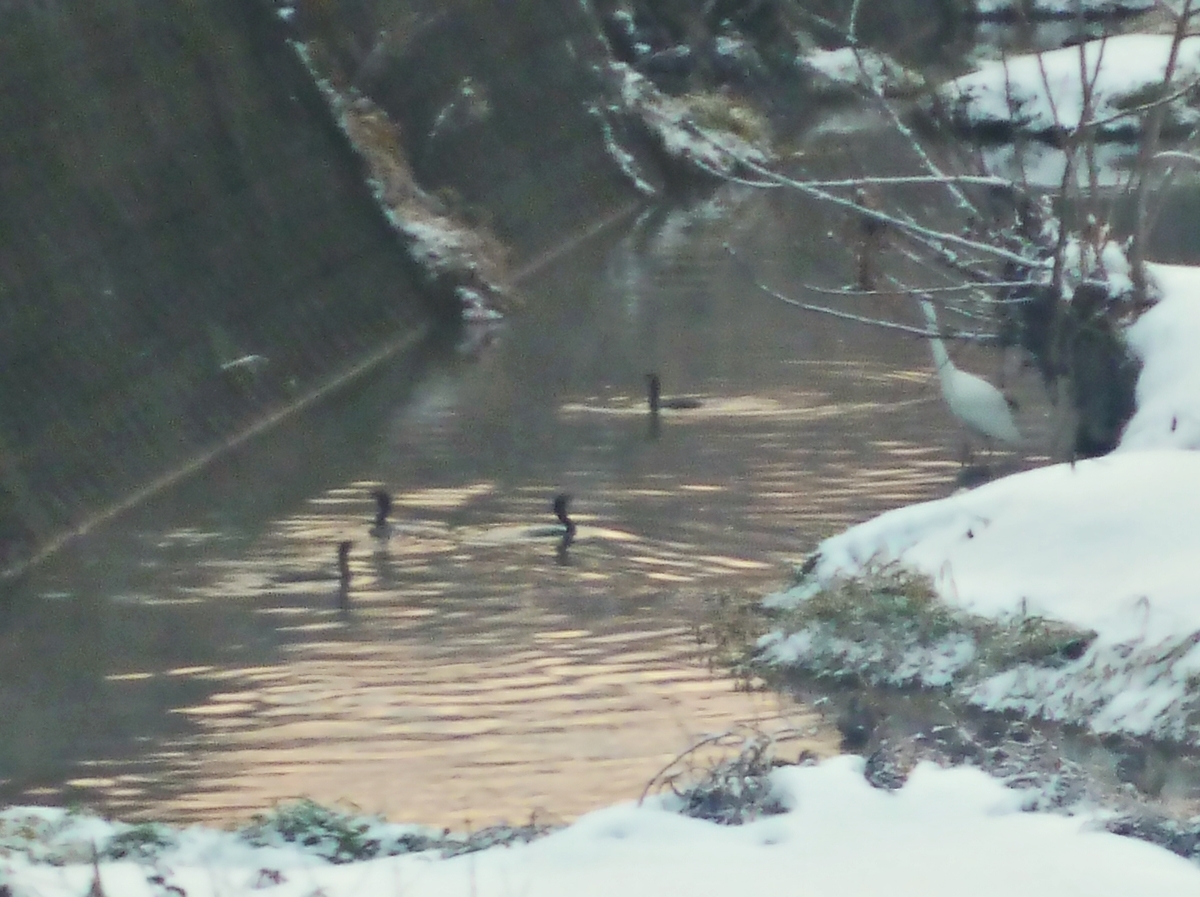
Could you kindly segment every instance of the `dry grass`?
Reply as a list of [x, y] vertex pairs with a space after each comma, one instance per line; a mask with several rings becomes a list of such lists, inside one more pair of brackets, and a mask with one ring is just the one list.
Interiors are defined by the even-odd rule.
[[639, 800], [639, 804], [653, 793], [671, 793], [667, 805], [685, 815], [727, 825], [739, 825], [763, 816], [784, 813], [786, 809], [775, 794], [768, 778], [775, 768], [814, 760], [815, 756], [803, 749], [794, 761], [785, 761], [779, 757], [779, 748], [788, 742], [811, 738], [809, 732], [787, 728], [770, 733], [755, 727], [740, 727], [701, 739], [677, 756], [648, 782]]
[[865, 577], [839, 580], [790, 611], [786, 611], [780, 621], [785, 629], [796, 630], [813, 623], [826, 623], [843, 632], [858, 634], [884, 633], [897, 630], [916, 635], [918, 643], [928, 645], [964, 628], [962, 617], [941, 601], [928, 577], [897, 566], [888, 566]]
[[690, 93], [682, 98], [696, 124], [705, 129], [730, 133], [755, 146], [767, 146], [770, 142], [770, 130], [764, 117], [752, 107], [729, 95], [718, 93]]
[[[901, 685], [890, 678], [898, 666], [927, 651], [931, 670], [937, 664], [936, 653], [969, 640], [975, 651], [954, 677], [982, 678], [1023, 664], [1055, 668], [1081, 658], [1096, 635], [1037, 615], [1022, 613], [999, 619], [980, 617], [955, 608], [941, 600], [928, 576], [894, 565], [885, 565], [862, 577], [844, 578], [823, 585], [792, 609], [764, 610], [759, 599], [745, 594], [723, 593], [712, 596], [694, 633], [711, 666], [732, 670], [746, 688], [778, 685], [785, 670], [764, 661], [757, 645], [767, 632], [811, 633], [824, 654], [798, 666], [817, 675], [839, 677], [865, 677]], [[796, 584], [814, 582], [809, 575], [801, 575]], [[923, 681], [919, 675], [905, 683]]]
[[772, 628], [770, 618], [764, 614], [761, 604], [761, 595], [737, 591], [721, 591], [705, 598], [701, 619], [693, 626], [693, 634], [711, 670], [718, 669], [731, 671], [736, 676], [739, 689], [753, 690], [763, 685], [761, 676], [769, 671], [755, 668], [753, 661], [758, 639]]

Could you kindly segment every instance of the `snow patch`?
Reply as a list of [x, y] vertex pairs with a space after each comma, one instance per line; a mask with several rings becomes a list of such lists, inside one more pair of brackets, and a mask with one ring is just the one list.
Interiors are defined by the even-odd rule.
[[[265, 850], [257, 854], [177, 854], [153, 866], [128, 861], [100, 863], [101, 886], [106, 893], [145, 897], [178, 887], [190, 897], [235, 897], [263, 891], [290, 897], [318, 893], [333, 897], [401, 893], [410, 897], [443, 897], [450, 894], [598, 897], [660, 897], [663, 893], [718, 897], [736, 893], [794, 893], [798, 884], [814, 897], [850, 894], [920, 894], [924, 897], [1011, 897], [1060, 897], [1065, 894], [1114, 897], [1142, 894], [1180, 895], [1200, 892], [1200, 869], [1156, 846], [1095, 830], [1096, 817], [1027, 812], [1028, 793], [1007, 788], [978, 770], [918, 764], [902, 787], [891, 792], [873, 788], [864, 780], [865, 760], [846, 755], [816, 765], [784, 767], [770, 774], [770, 787], [784, 812], [742, 825], [720, 825], [670, 812], [663, 799], [616, 806], [590, 813], [567, 828], [533, 842], [450, 859], [428, 854], [398, 856], [340, 866], [312, 862], [298, 854]], [[90, 863], [72, 862], [58, 868], [21, 855], [0, 860], [0, 879], [14, 894], [67, 897], [88, 893], [95, 873]], [[213, 842], [238, 850], [227, 833], [213, 833]]]
[[[1111, 132], [1130, 132], [1138, 126], [1138, 112], [1124, 112], [1142, 102], [1138, 99], [1161, 83], [1172, 44], [1170, 35], [1126, 34], [1066, 48], [983, 63], [977, 71], [952, 80], [940, 89], [941, 97], [953, 107], [956, 115], [968, 128], [1004, 124], [1037, 134], [1078, 128], [1086, 111], [1090, 121], [1103, 122], [1099, 130]], [[1180, 85], [1200, 73], [1200, 36], [1182, 41], [1172, 85]], [[1172, 107], [1178, 124], [1196, 123], [1197, 113], [1176, 102]], [[1094, 83], [1090, 110], [1086, 110], [1081, 68]]]
[[1143, 365], [1136, 389], [1137, 411], [1126, 426], [1118, 451], [1137, 451], [1159, 448], [1200, 450], [1200, 366], [1197, 362], [1197, 348], [1200, 344], [1200, 268], [1154, 264], [1147, 267], [1160, 300], [1128, 329], [1127, 338], [1130, 346]]
[[833, 50], [817, 50], [804, 57], [802, 62], [811, 72], [814, 78], [814, 88], [820, 93], [831, 93], [843, 89], [864, 87], [881, 94], [889, 96], [911, 93], [922, 89], [926, 83], [920, 75], [905, 68], [889, 56], [869, 49], [844, 47]]

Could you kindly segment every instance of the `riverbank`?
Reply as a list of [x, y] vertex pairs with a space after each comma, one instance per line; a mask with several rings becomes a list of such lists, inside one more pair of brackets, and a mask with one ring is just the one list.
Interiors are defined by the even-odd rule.
[[[745, 825], [721, 825], [684, 814], [688, 793], [598, 810], [565, 829], [528, 843], [511, 843], [455, 856], [455, 850], [425, 849], [424, 833], [358, 819], [343, 839], [376, 844], [376, 853], [397, 852], [391, 857], [332, 863], [324, 857], [339, 831], [300, 830], [286, 837], [260, 829], [227, 834], [206, 829], [121, 831], [95, 819], [10, 810], [0, 822], [0, 885], [14, 896], [67, 897], [87, 892], [96, 895], [162, 895], [321, 894], [490, 895], [608, 895], [616, 889], [633, 897], [669, 894], [722, 895], [741, 891], [773, 893], [800, 889], [816, 897], [863, 893], [919, 893], [935, 897], [1022, 895], [1056, 897], [1070, 893], [1117, 897], [1134, 893], [1185, 894], [1200, 888], [1200, 868], [1151, 845], [1095, 830], [1095, 818], [1026, 812], [1029, 795], [1003, 786], [977, 770], [918, 766], [902, 789], [892, 792], [873, 788], [864, 780], [862, 759], [843, 756], [817, 765], [791, 766], [768, 774], [772, 803]], [[126, 852], [120, 859], [110, 857], [115, 839]], [[52, 846], [37, 836], [52, 832]], [[103, 850], [103, 861], [88, 856]]]
[[[1037, 783], [1054, 805], [1070, 809], [1099, 805], [1124, 818], [1123, 828], [1196, 859], [1200, 853], [1197, 700], [1200, 632], [1194, 558], [1200, 455], [1196, 455], [1200, 367], [1192, 350], [1200, 330], [1194, 296], [1200, 288], [1200, 270], [1153, 265], [1157, 304], [1128, 329], [1127, 339], [1143, 364], [1137, 390], [1138, 408], [1115, 452], [1107, 456], [1017, 473], [944, 499], [897, 509], [822, 542], [797, 574], [796, 585], [763, 601], [770, 621], [748, 665], [771, 676], [782, 669], [808, 677], [881, 688], [881, 695], [841, 701], [839, 725], [895, 786], [921, 759], [972, 763], [1009, 779]], [[915, 689], [936, 695], [940, 711], [905, 709], [895, 689]], [[1063, 737], [1062, 727], [1081, 729], [1087, 737]], [[1091, 752], [1101, 756], [1100, 763], [1078, 758]]]

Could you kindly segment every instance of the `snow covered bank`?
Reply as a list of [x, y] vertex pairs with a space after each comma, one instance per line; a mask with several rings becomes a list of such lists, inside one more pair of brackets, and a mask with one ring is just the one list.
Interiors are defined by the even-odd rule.
[[1150, 272], [1161, 296], [1159, 302], [1130, 327], [1127, 336], [1130, 346], [1144, 364], [1137, 385], [1137, 411], [1125, 429], [1120, 446], [1121, 451], [1161, 448], [1200, 450], [1200, 363], [1197, 359], [1197, 349], [1200, 345], [1200, 267], [1155, 264], [1150, 266]]
[[628, 132], [628, 117], [637, 122], [660, 152], [660, 160], [684, 177], [715, 176], [720, 179], [742, 173], [745, 163], [764, 165], [773, 157], [766, 122], [749, 107], [721, 94], [690, 94], [684, 97], [672, 97], [659, 90], [650, 79], [624, 63], [612, 63], [606, 71], [620, 100], [605, 108], [595, 107], [590, 111], [599, 119], [610, 154], [640, 192], [649, 196], [657, 192], [649, 176], [640, 170], [636, 155], [623, 145], [635, 139]]
[[369, 185], [375, 200], [410, 257], [425, 274], [429, 286], [443, 291], [457, 301], [463, 322], [477, 324], [500, 321], [502, 311], [512, 307], [513, 302], [507, 285], [505, 248], [485, 226], [468, 227], [447, 209], [444, 202], [420, 188], [407, 161], [407, 148], [399, 130], [380, 106], [353, 88], [339, 89], [316, 65], [309, 45], [293, 40], [292, 47], [309, 72], [325, 100], [338, 125], [366, 166]]
[[800, 58], [800, 63], [809, 73], [812, 80], [811, 87], [818, 95], [824, 97], [854, 97], [860, 89], [868, 89], [871, 93], [892, 97], [915, 96], [926, 88], [925, 80], [919, 73], [905, 68], [889, 56], [871, 49], [844, 47], [833, 50], [816, 50]]
[[[1008, 789], [977, 770], [918, 765], [902, 790], [885, 792], [866, 784], [860, 757], [840, 757], [815, 766], [787, 767], [773, 772], [771, 782], [786, 812], [740, 826], [722, 826], [672, 813], [669, 799], [598, 810], [566, 829], [529, 844], [450, 858], [428, 853], [333, 866], [291, 848], [250, 848], [230, 835], [196, 828], [179, 833], [179, 846], [148, 859], [100, 863], [99, 876], [105, 894], [135, 897], [173, 892], [198, 897], [266, 892], [275, 895], [455, 895], [547, 897], [605, 895], [659, 897], [664, 894], [803, 893], [812, 897], [842, 897], [847, 894], [920, 894], [924, 897], [1006, 897], [1018, 893], [1028, 897], [1160, 895], [1200, 893], [1200, 868], [1157, 847], [1095, 830], [1093, 819], [1024, 812], [1025, 793]], [[5, 813], [0, 852], [0, 883], [16, 896], [71, 897], [87, 893], [97, 873], [89, 862], [54, 866], [30, 860], [13, 831], [21, 810]], [[106, 822], [77, 817], [75, 833], [83, 845], [104, 844]]]
[[[1029, 54], [983, 63], [978, 70], [946, 83], [938, 93], [950, 108], [954, 124], [966, 130], [991, 132], [1013, 129], [1048, 137], [1077, 128], [1084, 119], [1097, 123], [1099, 133], [1114, 136], [1133, 136], [1140, 127], [1141, 105], [1157, 97], [1173, 41], [1169, 35], [1129, 34], [1037, 54]], [[1182, 41], [1172, 85], [1180, 86], [1200, 74], [1200, 36]], [[1171, 105], [1165, 128], [1187, 127], [1199, 120], [1196, 111], [1178, 99]], [[1088, 109], [1082, 72], [1091, 81], [1091, 105]]]
[[[886, 600], [887, 568], [899, 564], [927, 575], [949, 616], [940, 626], [903, 632], [896, 626], [866, 634], [856, 620], [804, 619], [798, 632], [777, 631], [763, 640], [764, 659], [836, 675], [853, 672], [883, 684], [951, 687], [959, 696], [980, 706], [1086, 725], [1101, 733], [1117, 731], [1200, 742], [1200, 692], [1193, 687], [1200, 668], [1200, 581], [1194, 553], [1200, 507], [1200, 454], [1171, 451], [1117, 453], [1109, 457], [1027, 471], [951, 497], [892, 511], [822, 543], [813, 579], [768, 602], [776, 607], [802, 603], [845, 577], [878, 576], [883, 582], [867, 600]], [[1066, 624], [1068, 630], [1046, 632], [1045, 620]], [[1002, 630], [992, 634], [983, 621], [998, 623]], [[1003, 642], [1012, 642], [1013, 650], [996, 655]]]
[[[1106, 457], [1028, 471], [944, 499], [897, 509], [821, 543], [811, 572], [795, 588], [767, 599], [766, 606], [788, 611], [779, 627], [760, 642], [762, 660], [828, 675], [858, 674], [878, 683], [950, 687], [959, 697], [988, 709], [1009, 710], [1087, 726], [1099, 733], [1120, 732], [1200, 743], [1200, 575], [1194, 547], [1200, 542], [1200, 454], [1177, 449], [1196, 446], [1200, 430], [1200, 270], [1156, 265], [1151, 270], [1162, 299], [1129, 330], [1129, 342], [1145, 364], [1138, 385], [1138, 408], [1117, 451]], [[861, 612], [849, 612], [855, 600], [900, 607], [892, 616], [901, 623], [864, 628]], [[919, 591], [894, 582], [898, 571], [913, 571], [926, 577], [934, 606]]]
[[976, 14], [981, 19], [995, 21], [1061, 19], [1076, 19], [1081, 16], [1087, 19], [1103, 19], [1124, 17], [1153, 9], [1153, 0], [1070, 0], [976, 0], [974, 6]]
[[1200, 499], [1200, 453], [1169, 451], [1125, 452], [1070, 464], [1060, 464], [1007, 477], [949, 498], [895, 510], [823, 543], [817, 573], [822, 579], [859, 571], [876, 559], [898, 560], [930, 575], [940, 595], [956, 607], [990, 618], [1020, 613], [1050, 617], [1084, 630], [1096, 630], [1103, 641], [1122, 641], [1138, 637], [1157, 640], [1200, 628], [1200, 572], [1194, 552]]

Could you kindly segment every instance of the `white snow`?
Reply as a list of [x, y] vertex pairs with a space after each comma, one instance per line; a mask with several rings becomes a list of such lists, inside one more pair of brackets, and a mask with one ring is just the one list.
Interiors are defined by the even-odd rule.
[[[1067, 172], [1068, 154], [1060, 147], [1032, 141], [1023, 141], [1018, 145], [1004, 143], [980, 147], [985, 171], [1018, 182], [1027, 181], [1031, 186], [1059, 190]], [[1097, 186], [1104, 188], [1125, 185], [1137, 151], [1136, 147], [1126, 142], [1109, 141], [1096, 144], [1084, 165], [1072, 165], [1073, 182], [1080, 187], [1091, 187], [1089, 180], [1094, 177]], [[1071, 183], [1072, 179], [1067, 177], [1066, 182]]]
[[1135, 637], [1156, 639], [1200, 629], [1200, 577], [1193, 552], [1200, 525], [1200, 453], [1161, 451], [1115, 453], [1106, 457], [1039, 468], [942, 499], [897, 509], [823, 542], [817, 572], [821, 579], [897, 560], [930, 574], [940, 595], [966, 611], [990, 617], [1026, 612], [1058, 619], [1116, 642]]
[[[699, 125], [688, 102], [661, 93], [649, 79], [623, 63], [613, 63], [609, 68], [620, 89], [622, 107], [613, 112], [626, 111], [635, 113], [656, 137], [665, 152], [671, 157], [689, 161], [704, 170], [721, 174], [731, 174], [743, 163], [764, 164], [768, 161], [767, 153], [760, 147], [727, 130]], [[623, 165], [628, 154], [621, 149], [614, 157]], [[606, 140], [615, 145], [610, 132], [606, 130]]]
[[[1034, 132], [1056, 128], [1073, 129], [1079, 125], [1086, 110], [1081, 68], [1094, 87], [1089, 121], [1103, 120], [1120, 114], [1122, 104], [1131, 105], [1128, 99], [1161, 82], [1172, 42], [1170, 35], [1128, 34], [1088, 42], [1077, 46], [983, 63], [977, 71], [950, 81], [940, 91], [972, 123], [1009, 122]], [[1200, 69], [1200, 36], [1182, 41], [1173, 82], [1176, 86], [1195, 78]], [[1129, 129], [1138, 123], [1134, 116], [1124, 116], [1110, 124]], [[1194, 120], [1194, 113], [1184, 119]]]
[[[224, 897], [261, 892], [282, 897], [361, 897], [365, 895], [521, 897], [658, 897], [662, 895], [803, 894], [807, 897], [890, 894], [929, 897], [1127, 897], [1132, 894], [1179, 895], [1200, 893], [1200, 868], [1155, 846], [1096, 830], [1094, 819], [1022, 811], [1027, 795], [1005, 787], [978, 770], [918, 765], [903, 788], [893, 793], [873, 788], [863, 779], [863, 759], [845, 755], [817, 765], [782, 768], [772, 774], [773, 789], [787, 811], [740, 826], [724, 826], [679, 815], [668, 808], [670, 799], [618, 806], [590, 813], [568, 828], [531, 843], [444, 859], [429, 852], [335, 866], [314, 862], [295, 849], [251, 851], [228, 834], [192, 828], [180, 834], [180, 845], [149, 861], [104, 862], [100, 867], [101, 886], [110, 897], [140, 897], [164, 893], [163, 883], [194, 897]], [[30, 863], [8, 837], [0, 854], [0, 880], [18, 897], [76, 897], [89, 891], [94, 873], [90, 862], [60, 866]], [[80, 819], [80, 841], [89, 847], [101, 823]]]
[[[417, 184], [404, 160], [379, 148], [378, 143], [394, 137], [394, 127], [386, 115], [374, 102], [352, 87], [344, 91], [322, 76], [308, 45], [301, 41], [288, 41], [326, 101], [338, 125], [368, 168], [367, 182], [381, 211], [411, 258], [424, 269], [430, 281], [442, 276], [488, 287], [491, 297], [477, 289], [460, 286], [457, 290], [468, 324], [484, 319], [497, 320], [503, 316], [486, 301], [502, 297], [497, 261], [490, 259], [486, 240], [476, 231], [461, 224]], [[470, 114], [486, 115], [486, 101], [476, 98], [469, 78], [460, 83], [458, 97], [479, 100]]]
[[1076, 287], [1085, 280], [1104, 281], [1109, 296], [1129, 296], [1133, 290], [1132, 276], [1125, 245], [1114, 240], [1106, 240], [1098, 250], [1075, 236], [1069, 236], [1066, 242], [1063, 253], [1063, 290], [1068, 299], [1072, 296]]
[[1161, 447], [1200, 450], [1200, 364], [1195, 360], [1200, 343], [1200, 273], [1197, 268], [1168, 265], [1154, 265], [1152, 271], [1162, 293], [1162, 300], [1146, 313], [1128, 330], [1128, 341], [1144, 365], [1137, 384], [1137, 411], [1124, 432], [1120, 448], [1125, 451]]
[[891, 94], [907, 91], [915, 91], [923, 86], [924, 82], [920, 75], [906, 69], [889, 56], [870, 49], [857, 49], [850, 47], [844, 47], [833, 50], [816, 50], [804, 57], [803, 62], [811, 69], [814, 76], [814, 88], [821, 91], [830, 91], [837, 87], [867, 86], [880, 92]]

